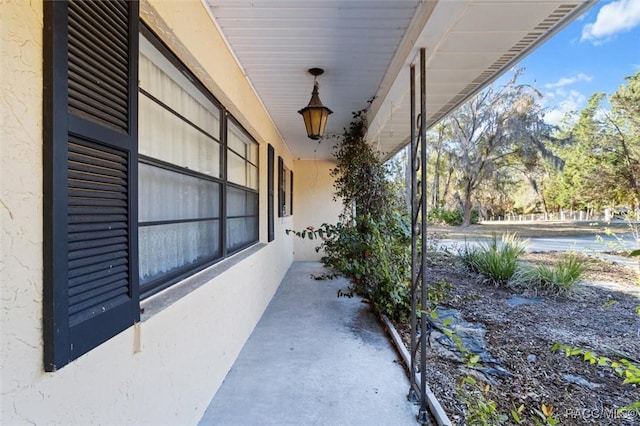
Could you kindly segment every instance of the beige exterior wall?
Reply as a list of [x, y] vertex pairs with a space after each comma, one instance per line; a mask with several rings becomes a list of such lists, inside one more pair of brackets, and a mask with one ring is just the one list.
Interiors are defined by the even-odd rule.
[[[333, 200], [334, 189], [333, 184], [334, 180], [330, 175], [331, 169], [335, 167], [336, 163], [332, 161], [312, 160], [295, 160], [294, 165], [294, 194], [293, 198], [294, 224], [296, 230], [301, 230], [310, 226], [317, 228], [324, 223], [335, 224], [342, 210], [342, 203]], [[320, 260], [322, 253], [316, 253], [315, 249], [319, 244], [318, 240], [294, 238], [294, 259], [301, 261]]]
[[[193, 424], [197, 423], [268, 303], [293, 259], [293, 239], [284, 235], [284, 229], [292, 227], [291, 218], [276, 220], [276, 240], [240, 260], [232, 258], [225, 261], [229, 267], [193, 291], [54, 373], [43, 372], [42, 313], [43, 274], [42, 113], [42, 1], [4, 0], [0, 6], [1, 53], [0, 108], [2, 112], [0, 180], [0, 213], [2, 233], [0, 261], [1, 281], [1, 391], [0, 424], [79, 425], [91, 424], [136, 425]], [[197, 72], [220, 99], [260, 142], [261, 240], [266, 241], [266, 142], [271, 143], [288, 164], [294, 163], [289, 152], [225, 46], [201, 3], [153, 1], [141, 5], [143, 19], [153, 21], [154, 29], [163, 29], [161, 35], [185, 62], [198, 67]], [[202, 271], [196, 278], [212, 271]]]

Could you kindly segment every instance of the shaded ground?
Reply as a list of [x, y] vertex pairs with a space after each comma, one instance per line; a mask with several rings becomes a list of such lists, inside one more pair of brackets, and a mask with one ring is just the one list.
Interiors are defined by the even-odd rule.
[[[610, 367], [591, 365], [578, 357], [565, 357], [564, 353], [550, 351], [555, 342], [580, 347], [613, 359], [626, 358], [640, 364], [640, 317], [635, 310], [640, 303], [636, 273], [625, 266], [599, 260], [592, 261], [584, 284], [580, 284], [573, 293], [565, 297], [553, 297], [530, 294], [524, 296], [540, 296], [544, 303], [510, 306], [506, 300], [523, 293], [486, 284], [480, 278], [470, 273], [454, 256], [438, 256], [429, 267], [432, 284], [448, 282], [444, 307], [459, 310], [466, 321], [485, 324], [489, 352], [514, 376], [507, 378], [496, 378], [495, 383], [487, 387], [485, 382], [481, 382], [477, 392], [496, 402], [498, 411], [508, 415], [512, 409], [524, 405], [523, 417], [529, 418], [522, 424], [534, 424], [531, 419], [543, 404], [553, 409], [553, 416], [564, 425], [640, 425], [640, 412], [636, 411], [620, 417], [614, 413], [616, 409], [640, 400], [640, 389], [638, 385], [622, 384], [622, 379]], [[441, 357], [430, 351], [428, 355], [429, 385], [455, 424], [464, 426], [468, 411], [456, 393], [456, 387], [465, 373], [459, 363]], [[553, 263], [561, 257], [560, 253], [525, 254], [525, 261]], [[622, 292], [588, 284], [588, 282], [614, 283]], [[407, 326], [398, 326], [407, 343], [409, 335]], [[540, 227], [535, 227], [535, 236], [540, 236]], [[583, 384], [572, 383], [571, 380], [584, 380]], [[574, 226], [565, 232], [576, 232]], [[476, 232], [486, 232], [483, 226]], [[515, 424], [510, 416], [508, 424]], [[518, 227], [519, 233], [526, 228]]]

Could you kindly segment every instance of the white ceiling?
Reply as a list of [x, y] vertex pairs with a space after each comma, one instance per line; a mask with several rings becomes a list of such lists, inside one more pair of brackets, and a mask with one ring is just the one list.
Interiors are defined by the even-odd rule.
[[[245, 73], [295, 157], [306, 159], [323, 159], [332, 157], [333, 135], [340, 135], [352, 119], [351, 113], [366, 107], [368, 98], [376, 97], [369, 113], [369, 139], [384, 156], [389, 156], [407, 143], [409, 135], [409, 64], [416, 62], [419, 48], [426, 47], [427, 119], [430, 126], [496, 78], [534, 48], [593, 4], [593, 0], [241, 0], [203, 0]], [[318, 78], [322, 103], [334, 112], [329, 118], [325, 138], [318, 142], [307, 139], [302, 118], [297, 111], [308, 104], [314, 79], [306, 70], [313, 67], [323, 68], [326, 72]]]

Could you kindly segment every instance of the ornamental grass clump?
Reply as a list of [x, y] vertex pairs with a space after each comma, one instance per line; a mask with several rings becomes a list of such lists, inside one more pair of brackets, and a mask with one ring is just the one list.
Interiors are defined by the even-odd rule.
[[511, 287], [532, 289], [545, 294], [560, 295], [564, 295], [572, 291], [576, 285], [583, 277], [587, 269], [587, 259], [575, 253], [569, 253], [562, 258], [554, 265], [522, 265], [513, 277], [510, 283]]
[[513, 234], [503, 234], [499, 242], [496, 235], [490, 240], [476, 247], [472, 247], [467, 244], [461, 254], [463, 262], [472, 270], [480, 274], [489, 282], [495, 285], [502, 286], [506, 285], [514, 275], [517, 270], [519, 256], [523, 254], [526, 248], [528, 241], [520, 238]]

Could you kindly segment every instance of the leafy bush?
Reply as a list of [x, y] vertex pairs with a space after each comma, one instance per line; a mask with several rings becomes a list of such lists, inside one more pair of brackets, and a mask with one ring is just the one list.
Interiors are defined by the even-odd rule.
[[490, 241], [481, 244], [477, 247], [472, 247], [467, 244], [461, 253], [461, 257], [464, 263], [472, 270], [482, 275], [490, 282], [498, 286], [506, 285], [515, 273], [518, 267], [518, 258], [525, 250], [527, 244], [527, 240], [522, 240], [514, 234], [503, 234], [499, 243], [495, 234]]
[[[446, 224], [452, 226], [458, 226], [462, 225], [463, 221], [463, 209], [454, 209], [436, 208], [428, 211], [428, 218], [429, 222], [433, 223], [437, 223]], [[471, 223], [479, 223], [479, 212], [476, 210], [472, 210], [471, 215]]]
[[410, 311], [410, 270], [411, 266], [410, 249], [410, 230], [407, 217], [399, 214], [394, 214], [385, 218], [383, 223], [373, 221], [370, 215], [357, 216], [354, 224], [340, 223], [332, 227], [331, 238], [326, 238], [317, 250], [325, 250], [321, 261], [350, 279], [352, 291], [371, 299], [378, 310], [393, 319], [407, 319]]
[[453, 226], [458, 226], [462, 224], [463, 220], [463, 213], [461, 209], [450, 210], [442, 208], [436, 208], [428, 211], [428, 218], [429, 222], [434, 223], [442, 223]]
[[474, 209], [474, 210], [471, 211], [471, 215], [470, 220], [471, 220], [471, 224], [475, 224], [479, 223], [480, 219], [480, 215], [479, 211]]
[[510, 285], [516, 287], [537, 289], [545, 293], [558, 295], [565, 294], [574, 289], [576, 284], [583, 276], [586, 270], [587, 259], [576, 254], [567, 254], [553, 266], [543, 265], [524, 265], [519, 268], [512, 278]]

